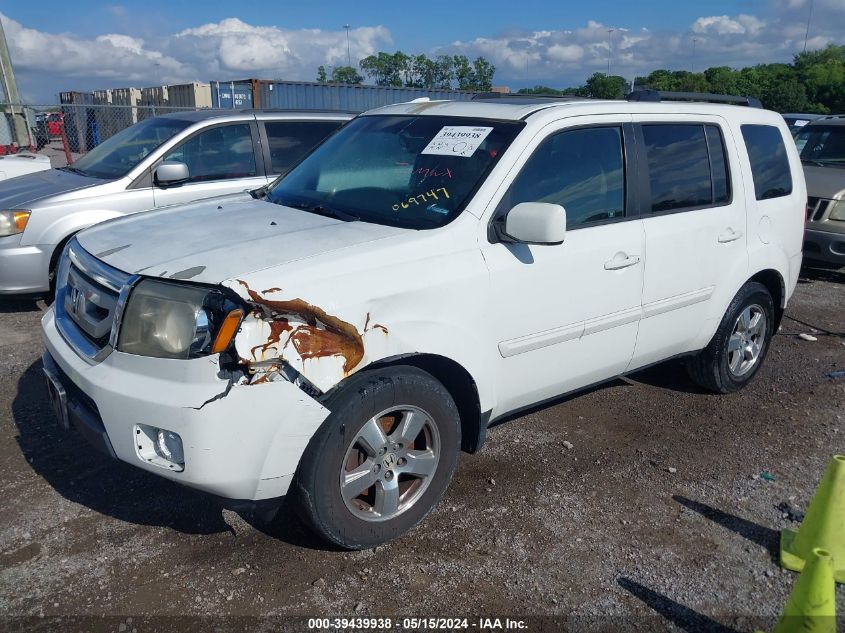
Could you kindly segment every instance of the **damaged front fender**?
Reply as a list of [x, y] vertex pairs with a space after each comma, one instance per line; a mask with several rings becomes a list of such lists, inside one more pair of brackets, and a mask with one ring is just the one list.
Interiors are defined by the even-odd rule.
[[235, 340], [236, 351], [248, 374], [264, 374], [258, 381], [267, 381], [269, 374], [282, 372], [287, 367], [292, 368], [320, 391], [325, 392], [374, 358], [386, 355], [389, 332], [386, 326], [371, 322], [370, 313], [361, 314], [359, 325], [329, 313], [325, 310], [300, 298], [286, 298], [281, 288], [271, 288], [260, 292], [253, 289], [244, 280], [237, 280], [232, 288], [246, 301], [250, 309]]

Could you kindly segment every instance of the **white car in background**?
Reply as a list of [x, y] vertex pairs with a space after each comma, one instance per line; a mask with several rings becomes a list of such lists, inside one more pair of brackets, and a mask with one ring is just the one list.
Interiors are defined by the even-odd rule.
[[51, 162], [49, 157], [44, 155], [29, 153], [22, 153], [18, 154], [0, 156], [0, 181], [6, 180], [29, 174], [51, 169]]

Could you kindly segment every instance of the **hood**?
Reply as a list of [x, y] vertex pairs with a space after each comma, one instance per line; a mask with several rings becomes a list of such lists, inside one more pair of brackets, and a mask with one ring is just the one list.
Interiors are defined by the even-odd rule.
[[106, 181], [85, 176], [57, 169], [51, 169], [21, 176], [0, 182], [0, 209], [13, 209], [30, 208], [33, 203], [46, 197], [67, 193], [71, 191], [101, 184]]
[[238, 194], [139, 214], [99, 224], [77, 235], [78, 242], [88, 252], [117, 269], [130, 273], [215, 284], [262, 269], [403, 233], [406, 229], [362, 222], [346, 222], [255, 199], [248, 194]]
[[804, 171], [808, 196], [831, 199], [835, 198], [840, 199], [845, 198], [845, 168], [841, 167], [824, 167], [808, 164], [804, 164]]

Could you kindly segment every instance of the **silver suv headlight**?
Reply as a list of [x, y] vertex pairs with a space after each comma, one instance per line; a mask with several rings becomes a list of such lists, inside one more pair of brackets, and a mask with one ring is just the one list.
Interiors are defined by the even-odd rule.
[[832, 202], [832, 208], [828, 216], [829, 220], [845, 221], [845, 200], [841, 200]]
[[120, 329], [117, 349], [122, 352], [159, 358], [188, 359], [224, 351], [229, 347], [245, 312], [234, 304], [219, 290], [199, 286], [167, 282], [153, 279], [144, 279], [133, 289], [123, 313]]

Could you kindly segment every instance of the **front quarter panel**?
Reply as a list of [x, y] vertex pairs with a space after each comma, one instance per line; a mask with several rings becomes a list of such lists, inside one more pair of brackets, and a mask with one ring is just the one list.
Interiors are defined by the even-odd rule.
[[268, 380], [260, 375], [278, 373], [285, 363], [323, 392], [329, 391], [347, 377], [383, 359], [416, 354], [433, 354], [449, 358], [464, 367], [475, 381], [483, 409], [489, 408], [492, 397], [484, 388], [491, 383], [487, 376], [494, 362], [486, 326], [489, 280], [487, 269], [473, 238], [478, 220], [470, 215], [436, 231], [411, 231], [377, 246], [367, 245], [329, 256], [296, 262], [227, 281], [225, 285], [241, 296], [251, 308], [234, 342], [241, 362], [253, 375], [253, 380]]

